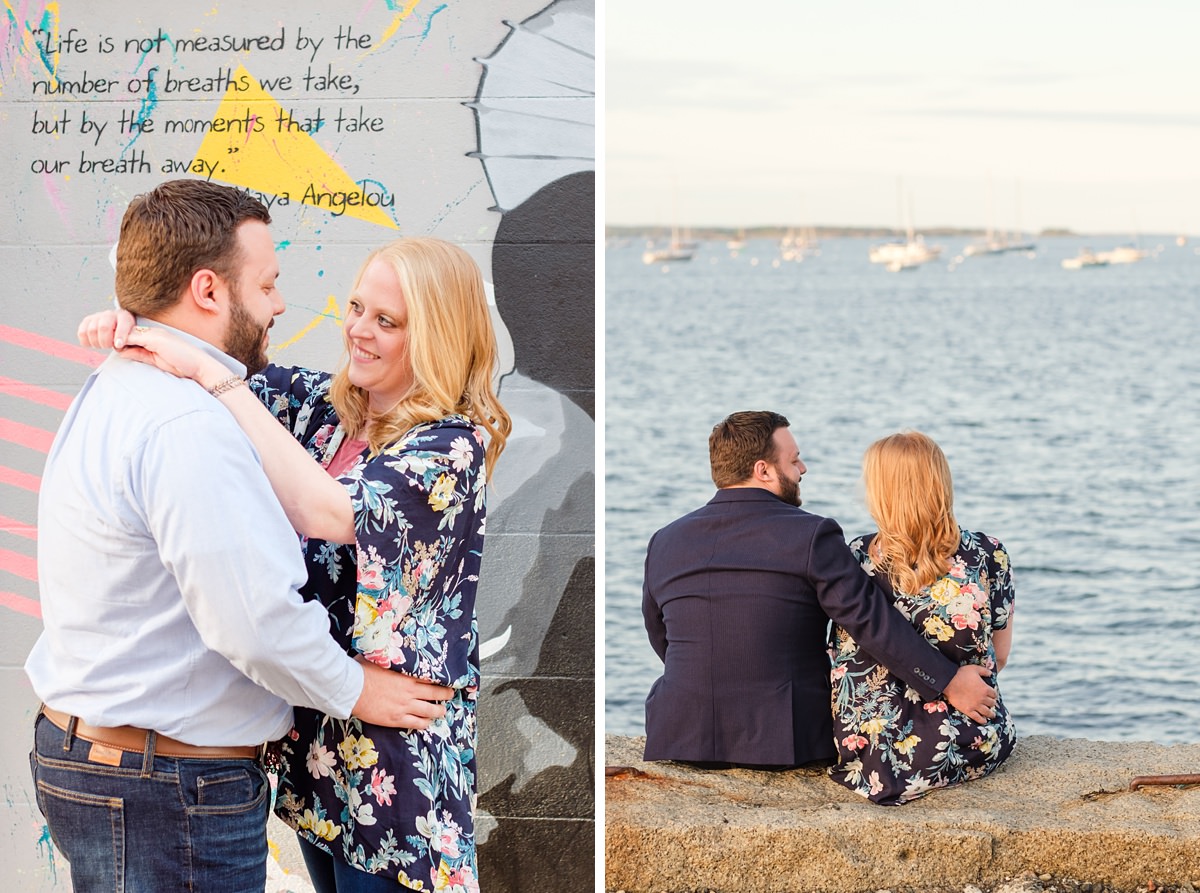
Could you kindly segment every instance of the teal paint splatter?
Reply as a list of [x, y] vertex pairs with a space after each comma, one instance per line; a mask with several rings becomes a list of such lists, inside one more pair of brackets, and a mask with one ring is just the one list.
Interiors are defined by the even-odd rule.
[[377, 186], [384, 200], [389, 197], [393, 197], [393, 209], [389, 211], [381, 207], [380, 209], [390, 216], [398, 225], [399, 221], [394, 210], [394, 197], [388, 188], [380, 181], [368, 178], [364, 178], [356, 181], [356, 184], [360, 186], [365, 191], [366, 184], [371, 184]]
[[364, 178], [357, 181], [358, 184], [365, 187], [366, 184], [376, 185], [385, 196], [390, 195], [389, 191], [382, 182], [368, 178]]
[[57, 874], [55, 858], [55, 851], [49, 829], [47, 825], [43, 825], [41, 834], [37, 842], [37, 848], [40, 856], [44, 850], [48, 860], [52, 881], [57, 884]]
[[[34, 44], [38, 49], [38, 54], [43, 64], [50, 76], [56, 77], [56, 68], [52, 63], [51, 59], [44, 46], [35, 39]], [[48, 9], [43, 12], [42, 18], [39, 24], [41, 30], [48, 40], [53, 20]]]
[[[431, 11], [425, 21], [425, 27], [417, 41], [423, 41], [429, 36], [435, 16], [448, 8], [448, 3], [443, 3]], [[386, 6], [390, 11], [397, 12], [401, 11], [400, 0], [386, 0]], [[399, 39], [413, 39], [412, 37]]]
[[277, 251], [285, 250], [290, 247], [291, 243], [290, 240], [284, 240], [277, 243], [275, 247]]
[[453, 210], [466, 201], [468, 197], [485, 181], [477, 180], [457, 199], [446, 202], [443, 207], [443, 212], [432, 221], [426, 232], [431, 233], [435, 232], [437, 228]]
[[[162, 35], [163, 39], [168, 43], [171, 48], [172, 58], [172, 63], [178, 63], [178, 58], [176, 48], [173, 39], [165, 31]], [[133, 71], [137, 73], [145, 62], [148, 55], [152, 48], [148, 48], [141, 55]]]
[[[135, 122], [137, 126], [134, 134], [128, 143], [123, 148], [119, 157], [123, 158], [128, 151], [142, 134], [141, 128], [157, 106], [159, 101], [157, 81], [151, 81], [148, 87], [146, 95], [141, 101], [138, 114]], [[135, 75], [141, 70], [151, 49], [143, 51], [132, 71]], [[172, 60], [177, 61], [177, 57], [174, 42], [169, 34], [163, 33], [162, 37], [171, 46]]]
[[146, 97], [142, 101], [140, 105], [136, 123], [140, 126], [143, 125], [157, 105], [159, 100], [158, 95], [158, 88], [157, 81], [151, 81], [148, 88]]
[[135, 124], [135, 133], [122, 150], [120, 158], [124, 156], [142, 134], [142, 127], [157, 105], [159, 101], [157, 85], [157, 81], [150, 82], [145, 98], [141, 101]]
[[434, 16], [448, 8], [448, 4], [443, 3], [443, 4], [437, 7], [430, 13], [421, 36], [421, 40], [427, 38], [431, 30]]

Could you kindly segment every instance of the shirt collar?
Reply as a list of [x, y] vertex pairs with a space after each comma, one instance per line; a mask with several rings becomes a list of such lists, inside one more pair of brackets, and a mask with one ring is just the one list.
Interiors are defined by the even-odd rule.
[[189, 333], [153, 320], [138, 316], [136, 320], [136, 325], [163, 329], [174, 334], [186, 342], [198, 348], [210, 356], [216, 359], [228, 368], [230, 372], [235, 374], [242, 378], [246, 377], [247, 370], [244, 364], [233, 358], [211, 344]]

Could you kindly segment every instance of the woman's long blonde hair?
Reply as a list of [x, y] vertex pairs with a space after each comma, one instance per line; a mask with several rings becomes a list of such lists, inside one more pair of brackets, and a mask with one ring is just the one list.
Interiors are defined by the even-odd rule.
[[347, 433], [367, 440], [372, 452], [379, 452], [416, 425], [459, 413], [483, 428], [488, 435], [485, 459], [489, 475], [505, 445], [512, 421], [496, 396], [494, 382], [497, 369], [497, 346], [481, 274], [477, 265], [462, 248], [437, 238], [413, 238], [398, 239], [373, 251], [364, 262], [355, 279], [354, 294], [369, 264], [378, 259], [392, 267], [398, 278], [407, 307], [408, 319], [407, 355], [412, 367], [413, 381], [407, 393], [387, 412], [377, 417], [370, 414], [368, 393], [350, 382], [347, 369], [348, 357], [331, 384], [330, 399]]
[[919, 432], [909, 431], [894, 434], [873, 443], [863, 456], [863, 472], [867, 507], [878, 526], [878, 532], [869, 549], [873, 562], [886, 573], [895, 591], [914, 595], [947, 573], [949, 560], [959, 547], [960, 533], [953, 511], [953, 487], [949, 465], [940, 447], [929, 437]]

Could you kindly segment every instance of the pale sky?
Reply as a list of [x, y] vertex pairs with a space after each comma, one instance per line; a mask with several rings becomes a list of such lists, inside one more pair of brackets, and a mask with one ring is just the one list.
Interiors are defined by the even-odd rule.
[[1195, 0], [1046, 0], [881, 2], [877, 0], [605, 0], [605, 218], [607, 223], [747, 226], [761, 224], [900, 225], [909, 208], [916, 228], [946, 225], [1034, 231], [1062, 225], [1078, 232], [1200, 234], [1200, 3]]

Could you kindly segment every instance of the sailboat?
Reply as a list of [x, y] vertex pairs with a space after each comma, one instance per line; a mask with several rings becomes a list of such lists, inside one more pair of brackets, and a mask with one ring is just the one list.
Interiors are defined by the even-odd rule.
[[781, 259], [787, 261], [801, 261], [806, 257], [814, 256], [820, 253], [819, 244], [816, 239], [814, 228], [805, 226], [798, 235], [794, 228], [790, 227], [780, 242]]
[[1101, 254], [1110, 264], [1131, 264], [1150, 256], [1150, 252], [1141, 248], [1137, 223], [1135, 215], [1130, 243], [1122, 245]]
[[1104, 259], [1108, 264], [1128, 264], [1137, 262], [1149, 256], [1149, 252], [1134, 245], [1123, 245], [1106, 252], [1101, 252], [1098, 256]]
[[1064, 259], [1061, 263], [1062, 269], [1075, 270], [1104, 266], [1109, 266], [1110, 260], [1102, 253], [1098, 254], [1085, 247], [1080, 252], [1076, 257]]
[[689, 247], [679, 235], [678, 227], [673, 226], [670, 241], [666, 247], [660, 248], [649, 247], [643, 254], [643, 262], [648, 265], [657, 263], [689, 261], [693, 258], [696, 250], [696, 243], [693, 242]]
[[[988, 225], [984, 240], [967, 246], [963, 253], [965, 257], [997, 255], [1014, 252], [1031, 252], [1036, 250], [1036, 243], [1025, 241], [1019, 231], [1010, 235], [994, 230], [992, 223], [993, 215], [992, 189], [991, 181], [989, 177]], [[1017, 202], [1019, 227], [1020, 192], [1018, 184]]]
[[906, 242], [894, 241], [873, 246], [869, 250], [870, 263], [883, 264], [888, 271], [895, 272], [914, 269], [920, 265], [937, 259], [943, 250], [941, 246], [930, 246], [925, 243], [923, 237], [914, 234], [910, 226]]
[[981, 256], [996, 255], [1013, 252], [1031, 252], [1036, 250], [1036, 243], [1022, 240], [1018, 237], [1010, 237], [1002, 233], [996, 233], [988, 228], [984, 241], [971, 244], [964, 249], [964, 256]]
[[[670, 241], [666, 247], [655, 248], [652, 243], [648, 244], [647, 249], [643, 254], [643, 262], [648, 265], [657, 263], [691, 261], [699, 244], [690, 238], [690, 227], [687, 232], [687, 239], [681, 238], [678, 223], [672, 223]], [[672, 197], [672, 219], [677, 222], [679, 218], [678, 203], [678, 186], [676, 182]]]
[[869, 262], [883, 265], [889, 272], [896, 272], [912, 270], [923, 264], [937, 259], [943, 250], [941, 246], [932, 246], [925, 243], [923, 237], [914, 233], [913, 216], [910, 208], [906, 223], [906, 241], [895, 240], [869, 247]]

